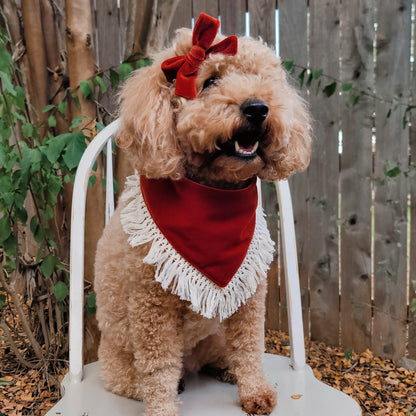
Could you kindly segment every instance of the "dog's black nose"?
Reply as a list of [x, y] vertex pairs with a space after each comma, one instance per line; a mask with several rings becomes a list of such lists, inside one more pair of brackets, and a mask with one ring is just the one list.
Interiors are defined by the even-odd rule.
[[267, 105], [263, 101], [257, 100], [247, 100], [240, 106], [240, 110], [248, 122], [255, 125], [261, 125], [267, 117], [269, 110]]

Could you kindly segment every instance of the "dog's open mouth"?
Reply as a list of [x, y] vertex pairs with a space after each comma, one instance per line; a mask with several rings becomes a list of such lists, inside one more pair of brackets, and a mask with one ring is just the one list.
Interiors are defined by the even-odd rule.
[[257, 141], [253, 144], [249, 144], [247, 147], [245, 146], [240, 145], [238, 141], [234, 141], [235, 148], [235, 152], [241, 157], [248, 157], [253, 156], [256, 154], [256, 150], [258, 149], [259, 142]]
[[260, 147], [259, 148], [260, 143], [264, 140], [264, 132], [260, 133], [255, 131], [243, 131], [235, 134], [226, 142], [219, 145], [219, 150], [229, 156], [236, 157], [248, 161], [255, 158], [258, 154]]

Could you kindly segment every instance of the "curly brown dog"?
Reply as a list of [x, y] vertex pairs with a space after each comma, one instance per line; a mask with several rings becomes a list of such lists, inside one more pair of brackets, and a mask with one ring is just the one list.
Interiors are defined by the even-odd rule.
[[[303, 102], [288, 82], [286, 74], [274, 52], [260, 42], [247, 38], [226, 38], [216, 33], [218, 21], [205, 15], [197, 23], [193, 34], [187, 29], [179, 30], [173, 46], [157, 54], [151, 66], [139, 70], [127, 81], [121, 93], [121, 128], [117, 141], [120, 147], [127, 148], [137, 174], [129, 178], [119, 206], [99, 242], [96, 259], [97, 316], [102, 334], [99, 355], [104, 380], [108, 389], [115, 393], [144, 401], [147, 416], [178, 416], [178, 385], [185, 371], [197, 371], [207, 365], [228, 370], [237, 380], [241, 404], [247, 413], [269, 414], [276, 405], [276, 393], [264, 376], [261, 359], [264, 348], [263, 337], [267, 269], [272, 257], [272, 244], [265, 228], [263, 213], [257, 208], [255, 177], [270, 181], [286, 178], [297, 170], [304, 170], [309, 162], [311, 138], [308, 113]], [[241, 246], [244, 259], [233, 260], [234, 246]], [[183, 201], [179, 208], [173, 207], [177, 189]], [[210, 225], [194, 232], [190, 227], [205, 222]], [[215, 234], [218, 228], [231, 231], [219, 237]], [[188, 231], [177, 244], [174, 236], [184, 231]], [[239, 225], [240, 218], [249, 218], [249, 225]], [[203, 198], [195, 204], [186, 198]], [[184, 255], [178, 254], [177, 245], [183, 247]], [[187, 258], [187, 249], [196, 252]], [[218, 265], [227, 269], [223, 276]], [[216, 208], [211, 206], [212, 201], [219, 201]], [[228, 229], [228, 220], [234, 224]]]

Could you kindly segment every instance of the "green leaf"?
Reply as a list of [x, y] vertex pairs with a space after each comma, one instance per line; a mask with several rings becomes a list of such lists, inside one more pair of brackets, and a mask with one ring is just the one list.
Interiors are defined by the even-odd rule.
[[286, 71], [291, 72], [291, 71], [294, 67], [294, 61], [286, 61], [282, 62], [282, 65]]
[[308, 78], [306, 84], [307, 87], [310, 87], [313, 79], [312, 73], [309, 73]]
[[36, 242], [38, 242], [39, 243], [43, 241], [44, 237], [45, 234], [44, 229], [38, 222], [38, 220], [36, 216], [31, 217], [30, 225], [30, 229]]
[[119, 189], [119, 182], [115, 179], [113, 179], [113, 185], [114, 193], [117, 193]]
[[5, 215], [1, 218], [0, 219], [0, 242], [3, 242], [7, 240], [11, 234], [11, 226], [9, 218], [7, 215]]
[[120, 81], [120, 75], [115, 71], [111, 69], [110, 70], [110, 82], [113, 89], [117, 89], [119, 85]]
[[45, 107], [42, 111], [43, 113], [48, 112], [56, 107], [54, 106], [56, 105], [51, 104], [46, 106]]
[[17, 254], [17, 243], [16, 239], [13, 234], [11, 234], [8, 239], [3, 242], [2, 245], [4, 249], [8, 256], [16, 256]]
[[2, 175], [0, 175], [0, 193], [11, 192], [14, 190], [13, 185], [12, 185], [10, 176]]
[[342, 86], [342, 91], [347, 91], [351, 90], [352, 86], [352, 83], [343, 83]]
[[93, 97], [93, 91], [91, 83], [88, 81], [81, 81], [80, 84], [80, 89], [84, 97], [84, 98]]
[[95, 314], [96, 312], [96, 295], [95, 293], [91, 293], [86, 295], [86, 304], [85, 308], [87, 316], [91, 316]]
[[48, 119], [48, 123], [49, 127], [56, 127], [56, 120], [55, 116], [51, 115]]
[[348, 361], [350, 361], [352, 357], [353, 353], [353, 352], [351, 348], [348, 348], [344, 350], [344, 358]]
[[103, 93], [104, 94], [107, 90], [107, 88], [103, 80], [100, 76], [97, 76], [93, 78], [93, 83], [101, 88], [101, 93]]
[[324, 87], [323, 92], [328, 97], [332, 96], [335, 92], [337, 87], [337, 83], [335, 81], [329, 84]]
[[93, 174], [89, 177], [88, 186], [94, 186], [96, 184], [97, 180], [97, 178], [95, 174]]
[[63, 159], [69, 170], [71, 170], [77, 166], [86, 148], [85, 137], [82, 131], [77, 131], [72, 137], [65, 149], [65, 151], [63, 155]]
[[413, 298], [411, 303], [410, 306], [410, 310], [412, 313], [416, 312], [416, 298]]
[[351, 90], [349, 94], [348, 102], [348, 106], [353, 107], [358, 103], [363, 94], [362, 92], [358, 93], [355, 93]]
[[145, 59], [141, 59], [136, 62], [136, 69], [137, 69], [149, 66], [153, 63], [153, 60], [148, 58], [143, 58]]
[[29, 138], [33, 137], [34, 132], [34, 128], [35, 129], [33, 124], [26, 122], [24, 122], [21, 128], [24, 138]]
[[56, 162], [60, 156], [64, 148], [72, 136], [73, 133], [67, 133], [54, 137], [48, 141], [47, 146], [46, 152], [46, 156], [50, 163], [52, 163], [52, 164]]
[[31, 172], [32, 173], [40, 171], [40, 164], [42, 157], [42, 153], [39, 148], [30, 149], [23, 141], [21, 149], [22, 149], [22, 158], [20, 164], [22, 171], [22, 175], [27, 175]]
[[0, 78], [2, 82], [4, 88], [8, 93], [14, 97], [18, 96], [17, 95], [17, 91], [15, 89], [15, 88], [11, 82], [10, 77], [9, 75], [2, 71], [0, 71]]
[[99, 132], [103, 130], [105, 127], [105, 125], [101, 123], [96, 121], [96, 127]]
[[304, 78], [307, 70], [305, 69], [303, 69], [299, 75], [298, 77], [300, 82], [300, 86], [302, 89], [304, 82]]
[[120, 78], [122, 81], [126, 80], [133, 70], [133, 68], [131, 64], [127, 62], [124, 62], [120, 64], [118, 68]]
[[5, 49], [1, 49], [0, 52], [0, 70], [7, 73], [8, 72], [11, 70], [13, 62], [12, 55]]
[[27, 217], [27, 212], [24, 208], [20, 208], [16, 206], [15, 206], [13, 210], [13, 212], [15, 216], [24, 226], [26, 225]]
[[57, 301], [60, 302], [64, 301], [66, 297], [67, 297], [69, 293], [68, 286], [63, 282], [60, 281], [56, 283], [53, 290]]
[[393, 166], [393, 167], [386, 168], [384, 172], [387, 177], [392, 178], [396, 177], [397, 176], [401, 173], [401, 169], [397, 166]]
[[63, 100], [59, 102], [58, 106], [58, 110], [61, 115], [64, 116], [67, 108], [67, 104], [68, 105], [66, 100]]
[[45, 176], [45, 180], [47, 181], [47, 186], [48, 192], [52, 193], [53, 194], [58, 194], [62, 189], [62, 184], [61, 179], [60, 177], [53, 174], [52, 174]]
[[48, 254], [43, 260], [41, 266], [41, 270], [43, 274], [46, 278], [49, 278], [52, 274], [59, 263], [59, 259], [55, 256], [51, 254]]
[[317, 79], [321, 77], [323, 73], [323, 71], [321, 68], [320, 70], [316, 70], [312, 71], [312, 77], [313, 79]]
[[26, 110], [26, 93], [24, 89], [20, 86], [16, 86], [15, 88], [16, 94], [16, 98], [15, 96], [14, 103], [15, 107], [23, 112], [27, 111]]
[[[5, 295], [1, 294], [0, 295], [0, 310], [3, 309], [4, 305], [5, 305], [6, 297]], [[0, 379], [0, 387], [1, 385], [1, 380], [3, 379]]]
[[69, 129], [71, 131], [80, 125], [84, 119], [91, 119], [90, 117], [86, 116], [80, 116], [73, 119], [71, 125]]
[[81, 109], [79, 97], [74, 93], [72, 93], [71, 96], [73, 99], [76, 105], [79, 110]]

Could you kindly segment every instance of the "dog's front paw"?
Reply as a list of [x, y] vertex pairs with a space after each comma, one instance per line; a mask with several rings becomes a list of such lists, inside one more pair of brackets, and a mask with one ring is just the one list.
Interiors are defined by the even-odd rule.
[[259, 415], [266, 415], [271, 413], [275, 407], [277, 403], [277, 394], [275, 390], [269, 385], [264, 385], [249, 389], [244, 389], [246, 391], [240, 395], [240, 400], [244, 411], [250, 415], [254, 414]]

